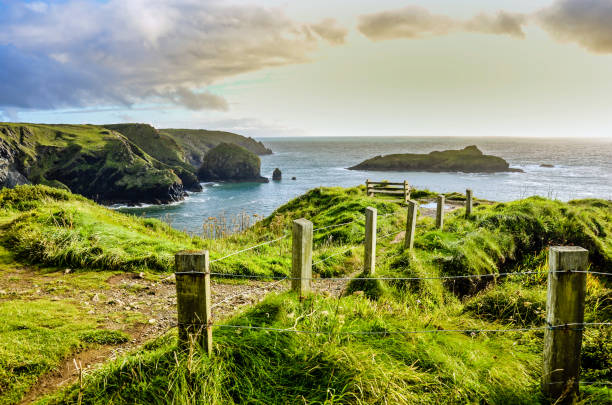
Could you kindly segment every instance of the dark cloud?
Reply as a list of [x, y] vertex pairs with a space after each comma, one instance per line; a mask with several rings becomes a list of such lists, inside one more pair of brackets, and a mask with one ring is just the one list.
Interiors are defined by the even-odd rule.
[[333, 45], [337, 45], [344, 44], [346, 36], [348, 33], [347, 29], [339, 25], [335, 19], [328, 18], [324, 20], [317, 24], [311, 24], [310, 27], [314, 32], [322, 38], [326, 40]]
[[372, 40], [384, 40], [400, 38], [421, 38], [427, 36], [443, 35], [457, 31], [471, 31], [492, 34], [502, 35], [502, 34], [519, 37], [525, 37], [521, 27], [525, 22], [525, 16], [501, 11], [495, 15], [480, 14], [467, 21], [458, 20], [442, 15], [433, 14], [423, 7], [415, 6], [409, 6], [401, 9], [381, 12], [360, 16], [358, 27], [359, 31]]
[[561, 0], [535, 14], [537, 21], [543, 28], [560, 41], [574, 42], [593, 52], [602, 53], [612, 53], [612, 1], [608, 0]]
[[47, 109], [121, 103], [127, 105], [143, 101], [169, 101], [194, 109], [210, 109], [225, 110], [229, 107], [223, 98], [204, 90], [209, 84], [230, 76], [275, 66], [306, 62], [310, 51], [316, 48], [318, 41], [311, 31], [331, 42], [339, 42], [343, 36], [340, 28], [334, 24], [316, 29], [290, 20], [280, 10], [251, 6], [227, 6], [215, 1], [181, 0], [111, 0], [104, 2], [93, 0], [70, 0], [54, 3], [7, 1], [0, 20], [0, 108]]

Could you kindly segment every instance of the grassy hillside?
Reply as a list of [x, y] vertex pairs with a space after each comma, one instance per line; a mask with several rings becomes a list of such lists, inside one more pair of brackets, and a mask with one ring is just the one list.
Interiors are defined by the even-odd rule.
[[207, 151], [221, 143], [232, 143], [242, 147], [258, 155], [272, 154], [271, 150], [267, 148], [261, 143], [249, 137], [247, 138], [237, 134], [223, 131], [212, 131], [200, 129], [159, 129], [160, 134], [168, 136], [178, 143], [184, 149], [186, 161], [196, 168], [200, 166]]
[[[172, 272], [172, 257], [177, 250], [208, 248], [214, 261], [240, 249], [288, 235], [293, 219], [306, 217], [315, 225], [314, 254], [315, 270], [318, 277], [358, 274], [362, 264], [365, 206], [375, 206], [379, 211], [377, 276], [413, 276], [493, 273], [530, 270], [541, 274], [476, 280], [470, 283], [434, 280], [408, 281], [352, 281], [342, 299], [320, 294], [301, 301], [291, 293], [271, 294], [266, 300], [217, 324], [261, 326], [308, 332], [290, 333], [215, 328], [215, 354], [211, 360], [199, 352], [178, 352], [174, 331], [150, 342], [142, 349], [107, 364], [100, 370], [85, 375], [82, 403], [399, 403], [453, 403], [530, 404], [538, 401], [543, 331], [492, 333], [460, 333], [448, 329], [499, 329], [542, 325], [545, 303], [547, 245], [576, 243], [589, 249], [593, 269], [608, 271], [612, 266], [612, 202], [590, 199], [565, 203], [535, 197], [515, 202], [478, 205], [469, 219], [461, 209], [447, 215], [444, 232], [434, 229], [433, 218], [419, 217], [414, 253], [405, 253], [393, 237], [405, 225], [406, 208], [398, 199], [365, 197], [364, 188], [317, 188], [286, 204], [248, 230], [222, 239], [202, 240], [179, 232], [156, 220], [137, 218], [108, 210], [80, 196], [44, 186], [25, 186], [0, 192], [0, 243], [4, 248], [0, 263], [33, 263], [48, 270], [70, 267], [87, 279], [71, 282], [72, 288], [87, 288], [110, 277], [109, 272], [81, 272], [87, 270]], [[13, 299], [0, 292], [0, 363], [0, 401], [13, 402], [37, 377], [79, 348], [126, 338], [119, 333], [96, 332], [106, 322], [99, 314], [92, 321], [81, 303], [35, 299], [31, 304], [20, 295]], [[282, 240], [212, 263], [212, 272], [275, 276], [290, 274], [290, 236]], [[585, 329], [583, 349], [583, 381], [604, 382], [612, 378], [611, 328], [594, 327]], [[586, 322], [609, 322], [612, 315], [612, 292], [608, 278], [589, 276], [587, 285]], [[592, 385], [582, 387], [585, 403], [603, 404], [609, 401], [607, 389]], [[71, 386], [39, 403], [77, 403], [79, 386]], [[380, 333], [406, 330], [444, 330], [448, 332], [409, 334]], [[434, 193], [415, 190], [412, 198], [431, 199]], [[461, 195], [449, 194], [448, 198], [462, 199]], [[377, 332], [363, 335], [344, 332]]]
[[180, 199], [183, 194], [181, 181], [169, 167], [156, 160], [119, 133], [102, 127], [90, 125], [59, 125], [0, 123], [0, 157], [8, 162], [9, 169], [20, 173], [34, 184], [43, 184], [66, 189], [101, 202], [167, 202]]
[[60, 190], [44, 186], [21, 186], [14, 189], [4, 189], [0, 191], [0, 243], [12, 252], [16, 259], [23, 262], [43, 266], [62, 266], [79, 269], [137, 271], [145, 269], [156, 271], [171, 271], [174, 253], [180, 250], [198, 248], [204, 245], [202, 241], [175, 230], [158, 220], [133, 217], [110, 210], [82, 197]]
[[[539, 393], [543, 331], [475, 332], [450, 332], [454, 329], [500, 329], [543, 325], [546, 281], [546, 249], [550, 244], [579, 244], [589, 249], [593, 269], [612, 269], [612, 203], [600, 200], [586, 200], [564, 203], [535, 197], [515, 202], [477, 206], [473, 218], [466, 218], [462, 209], [448, 215], [444, 231], [435, 230], [432, 218], [419, 218], [415, 251], [407, 253], [387, 239], [380, 238], [377, 276], [407, 276], [478, 274], [531, 270], [540, 274], [504, 277], [491, 284], [479, 279], [472, 283], [444, 282], [437, 280], [352, 282], [345, 297], [313, 296], [301, 301], [291, 293], [271, 295], [265, 301], [219, 324], [260, 326], [288, 330], [281, 332], [215, 327], [215, 355], [210, 359], [198, 351], [178, 352], [174, 332], [150, 342], [141, 350], [111, 363], [88, 377], [81, 393], [86, 403], [345, 403], [455, 403], [526, 404], [544, 402]], [[315, 260], [354, 245], [353, 251], [314, 269], [323, 275], [353, 272], [360, 267], [363, 209], [370, 204], [378, 208], [380, 217], [379, 234], [400, 230], [406, 217], [403, 206], [389, 199], [364, 197], [363, 189], [316, 189], [282, 207], [247, 232], [225, 239], [205, 242], [216, 258], [258, 240], [268, 240], [286, 233], [292, 219], [304, 216], [312, 220], [316, 228], [356, 220], [349, 225], [321, 230], [315, 236]], [[265, 246], [213, 264], [213, 270], [254, 274], [286, 274], [288, 245]], [[610, 327], [585, 328], [583, 346], [583, 381], [605, 382], [611, 379], [612, 353]], [[612, 311], [612, 292], [609, 278], [588, 276], [586, 322], [609, 322]], [[609, 393], [605, 387], [590, 385], [582, 387], [583, 403], [609, 404]], [[42, 402], [47, 403], [74, 403], [80, 390], [74, 386]], [[432, 330], [436, 333], [392, 334], [404, 330]], [[429, 193], [418, 191], [417, 196], [429, 197]], [[374, 333], [352, 335], [345, 332]]]

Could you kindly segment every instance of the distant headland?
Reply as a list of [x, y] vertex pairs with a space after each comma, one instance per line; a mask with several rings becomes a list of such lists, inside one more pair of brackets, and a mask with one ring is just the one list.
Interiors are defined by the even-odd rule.
[[393, 154], [382, 156], [378, 156], [364, 161], [347, 169], [352, 170], [389, 171], [412, 171], [437, 172], [493, 173], [498, 172], [522, 172], [522, 170], [517, 168], [511, 168], [508, 162], [502, 158], [495, 156], [483, 154], [476, 146], [472, 145], [460, 150], [435, 151], [428, 154]]
[[143, 203], [161, 204], [182, 200], [188, 191], [202, 191], [198, 173], [211, 150], [222, 144], [226, 145], [224, 170], [217, 170], [218, 174], [230, 173], [229, 177], [217, 180], [242, 181], [265, 181], [259, 174], [259, 155], [271, 154], [272, 151], [256, 140], [229, 132], [185, 129], [157, 129], [147, 124], [73, 125], [56, 125], [21, 123], [0, 123], [0, 187], [13, 187], [23, 184], [43, 184], [77, 193], [101, 203], [137, 205]]

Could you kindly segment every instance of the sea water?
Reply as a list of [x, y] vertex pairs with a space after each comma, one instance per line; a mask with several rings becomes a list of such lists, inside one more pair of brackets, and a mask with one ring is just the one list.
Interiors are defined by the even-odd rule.
[[[612, 199], [612, 139], [564, 139], [425, 137], [298, 137], [292, 138], [260, 138], [262, 142], [274, 151], [274, 155], [262, 156], [262, 175], [270, 178], [275, 167], [281, 168], [283, 178], [281, 182], [259, 183], [203, 183], [203, 192], [192, 193], [182, 202], [168, 205], [133, 208], [119, 208], [124, 212], [163, 219], [178, 229], [200, 234], [205, 220], [210, 217], [232, 217], [242, 213], [264, 216], [268, 215], [281, 205], [313, 188], [336, 186], [347, 187], [364, 184], [366, 179], [377, 181], [382, 179], [396, 182], [406, 180], [413, 186], [439, 192], [465, 192], [465, 188], [472, 188], [476, 197], [499, 201], [509, 201], [536, 195], [567, 201], [572, 199], [591, 198]], [[459, 149], [475, 144], [482, 152], [507, 159], [511, 167], [523, 169], [523, 173], [470, 174], [464, 173], [389, 172], [353, 171], [345, 169], [373, 156], [395, 153], [428, 153], [435, 150]], [[540, 167], [541, 164], [553, 164], [553, 168]]]

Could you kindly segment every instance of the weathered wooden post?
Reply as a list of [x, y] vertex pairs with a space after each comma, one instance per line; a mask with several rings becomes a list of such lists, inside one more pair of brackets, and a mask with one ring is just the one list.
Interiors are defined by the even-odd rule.
[[408, 209], [407, 218], [405, 239], [404, 246], [405, 249], [413, 249], [416, 228], [417, 216], [417, 212], [418, 210], [416, 201], [410, 200], [408, 203]]
[[404, 185], [403, 183], [404, 191], [404, 202], [407, 203], [410, 199], [410, 187], [408, 183], [408, 181], [404, 180]]
[[376, 250], [377, 210], [375, 208], [367, 207], [365, 214], [365, 234], [364, 273], [372, 276], [375, 272]]
[[369, 197], [375, 195], [372, 193], [370, 193], [370, 181], [368, 178], [366, 181], [366, 196], [368, 196]]
[[178, 331], [179, 345], [184, 348], [195, 342], [205, 349], [208, 355], [212, 355], [212, 331], [211, 298], [209, 262], [209, 251], [183, 251], [175, 254], [176, 284], [178, 319]]
[[468, 218], [472, 215], [473, 203], [473, 193], [471, 189], [467, 189], [466, 192], [466, 217]]
[[313, 223], [303, 218], [293, 221], [292, 236], [292, 283], [291, 281], [292, 290], [303, 296], [310, 292], [311, 288], [312, 270], [312, 254], [313, 232]]
[[580, 247], [570, 246], [556, 246], [549, 249], [549, 267], [546, 312], [547, 316], [546, 321], [549, 328], [545, 330], [544, 341], [542, 388], [543, 393], [554, 401], [558, 400], [562, 403], [572, 403], [574, 396], [578, 394], [579, 387], [580, 362], [584, 314], [586, 287], [586, 273], [580, 273], [575, 271], [587, 271], [588, 251]]
[[436, 222], [436, 227], [439, 229], [443, 229], [444, 223], [444, 207], [445, 199], [444, 195], [438, 195], [437, 197], [437, 201]]

